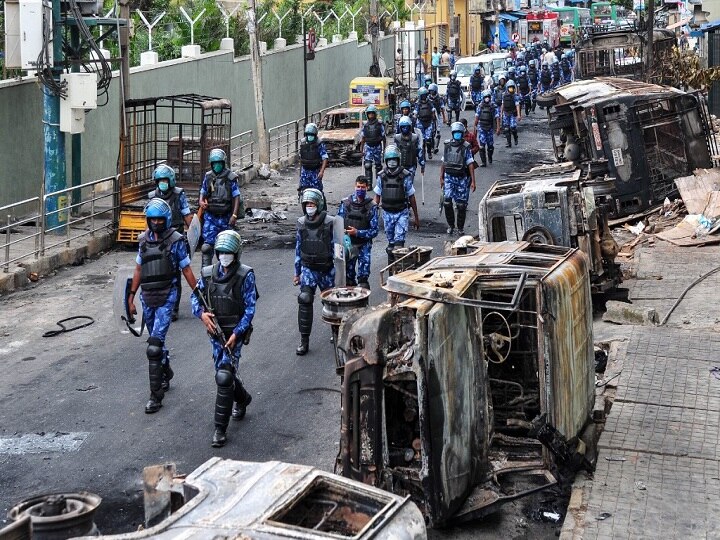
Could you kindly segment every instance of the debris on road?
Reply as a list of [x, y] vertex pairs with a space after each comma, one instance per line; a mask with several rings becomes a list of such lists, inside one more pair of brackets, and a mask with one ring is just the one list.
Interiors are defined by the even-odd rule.
[[659, 321], [658, 313], [655, 309], [613, 300], [606, 301], [606, 310], [603, 316], [603, 321], [619, 324], [642, 325], [657, 325]]
[[254, 208], [249, 208], [246, 212], [246, 217], [245, 219], [247, 223], [278, 223], [276, 222], [287, 220], [287, 215], [283, 212], [278, 212]]

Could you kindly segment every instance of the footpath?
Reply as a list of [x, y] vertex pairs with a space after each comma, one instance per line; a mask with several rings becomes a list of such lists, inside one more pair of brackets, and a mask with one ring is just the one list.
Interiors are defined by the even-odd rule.
[[[720, 366], [720, 275], [715, 273], [691, 288], [664, 325], [613, 325], [599, 321], [595, 323], [596, 339], [612, 341], [607, 369], [598, 389], [606, 401], [605, 410], [609, 407], [604, 429], [599, 439], [597, 468], [593, 475], [581, 474], [576, 478], [560, 539], [720, 539], [720, 522], [717, 517], [720, 506]], [[702, 275], [720, 265], [720, 251], [717, 246], [681, 248], [659, 240], [652, 246], [642, 247], [635, 255], [633, 277], [624, 283], [635, 311], [643, 312], [654, 308], [661, 321], [686, 289]]]

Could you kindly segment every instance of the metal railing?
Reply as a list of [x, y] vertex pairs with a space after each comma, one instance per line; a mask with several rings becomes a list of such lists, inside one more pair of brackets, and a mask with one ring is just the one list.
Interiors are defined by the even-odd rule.
[[[270, 159], [271, 163], [275, 163], [282, 159], [298, 154], [300, 142], [303, 136], [305, 122], [304, 117], [281, 125], [273, 127], [268, 130], [270, 150]], [[347, 101], [345, 101], [320, 110], [311, 114], [307, 122], [319, 123], [325, 113], [336, 108], [347, 106]]]
[[[1, 207], [0, 208], [0, 218], [6, 218], [7, 220], [4, 226], [0, 227], [0, 232], [4, 241], [3, 249], [4, 255], [4, 261], [3, 266], [4, 272], [8, 272], [11, 263], [33, 254], [37, 258], [40, 251], [40, 238], [42, 234], [42, 226], [41, 197], [34, 197]], [[14, 245], [34, 237], [34, 250], [11, 258], [10, 248]], [[34, 232], [24, 234], [16, 232], [20, 226], [34, 225]], [[14, 234], [18, 238], [13, 238]]]
[[255, 143], [252, 130], [248, 130], [231, 137], [230, 142], [231, 161], [233, 168], [238, 168], [241, 170], [245, 170], [253, 166], [255, 157], [254, 150]]

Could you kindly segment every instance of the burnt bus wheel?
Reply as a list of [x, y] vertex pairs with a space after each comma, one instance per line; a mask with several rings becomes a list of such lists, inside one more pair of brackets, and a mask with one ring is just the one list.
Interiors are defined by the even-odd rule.
[[524, 234], [523, 240], [532, 244], [554, 245], [554, 242], [552, 236], [548, 230], [542, 227], [533, 227]]
[[536, 104], [542, 108], [547, 108], [555, 105], [558, 97], [556, 92], [551, 92], [544, 94], [540, 94], [536, 96]]

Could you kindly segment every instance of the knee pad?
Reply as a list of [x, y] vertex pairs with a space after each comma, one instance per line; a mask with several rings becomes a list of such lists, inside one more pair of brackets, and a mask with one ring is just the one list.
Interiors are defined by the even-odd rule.
[[298, 304], [313, 304], [314, 298], [314, 292], [312, 288], [306, 286], [302, 286], [300, 292], [298, 295]]
[[203, 243], [201, 250], [202, 253], [208, 255], [206, 254], [212, 255], [214, 252], [214, 246], [211, 245], [207, 243]]
[[447, 208], [452, 208], [453, 204], [453, 202], [451, 198], [445, 198], [443, 202], [443, 206]]
[[216, 371], [215, 377], [215, 381], [218, 387], [231, 387], [234, 382], [234, 377], [233, 373], [229, 370], [224, 368]]
[[148, 345], [146, 352], [148, 360], [155, 361], [161, 361], [164, 355], [163, 348], [164, 342], [160, 339], [156, 337], [150, 337], [147, 341]]
[[398, 242], [394, 244], [393, 245], [393, 249], [396, 248], [401, 248], [405, 246], [405, 242], [403, 241], [399, 242]]
[[458, 211], [466, 211], [467, 207], [467, 203], [463, 203], [459, 202], [456, 204]]

